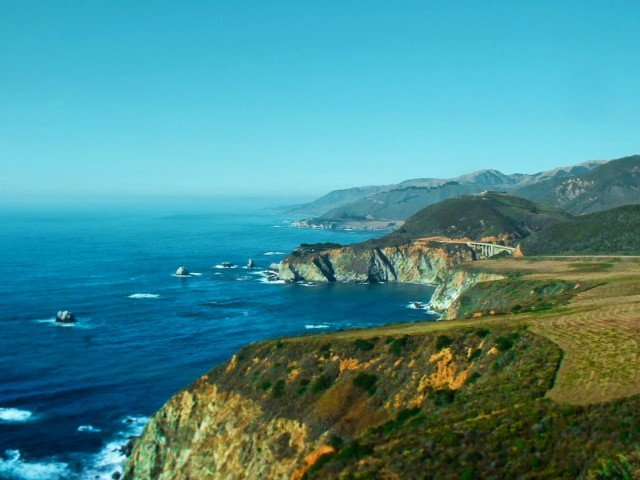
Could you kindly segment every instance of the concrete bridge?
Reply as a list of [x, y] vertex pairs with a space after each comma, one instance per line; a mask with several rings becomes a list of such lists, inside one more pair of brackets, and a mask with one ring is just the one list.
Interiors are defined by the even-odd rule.
[[503, 252], [506, 252], [511, 255], [514, 255], [516, 248], [495, 244], [478, 242], [468, 241], [452, 241], [443, 242], [446, 243], [456, 243], [465, 244], [471, 248], [477, 253], [479, 257], [484, 258], [488, 258]]

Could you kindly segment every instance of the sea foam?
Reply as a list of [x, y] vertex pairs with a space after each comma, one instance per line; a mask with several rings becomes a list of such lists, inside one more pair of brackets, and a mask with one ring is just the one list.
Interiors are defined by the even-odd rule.
[[159, 294], [141, 293], [135, 293], [133, 294], [128, 296], [128, 298], [135, 299], [153, 299], [158, 298], [161, 296]]
[[91, 425], [82, 425], [77, 428], [78, 433], [79, 432], [85, 432], [96, 433], [101, 432], [101, 429], [95, 427]]
[[113, 478], [114, 472], [122, 473], [126, 458], [125, 449], [127, 444], [132, 436], [137, 436], [141, 434], [148, 420], [148, 417], [140, 416], [128, 417], [122, 420], [122, 424], [125, 425], [122, 431], [118, 432], [114, 438], [107, 442], [99, 452], [89, 457], [87, 461], [81, 477], [84, 480], [109, 480]]
[[0, 478], [27, 480], [58, 480], [71, 478], [71, 473], [67, 464], [62, 462], [54, 461], [37, 461], [30, 462], [23, 459], [19, 450], [6, 450], [4, 456], [0, 456]]
[[0, 408], [0, 422], [5, 423], [22, 423], [30, 420], [34, 417], [31, 411], [14, 408]]
[[330, 327], [330, 325], [328, 324], [308, 324], [303, 327], [306, 329], [325, 329]]

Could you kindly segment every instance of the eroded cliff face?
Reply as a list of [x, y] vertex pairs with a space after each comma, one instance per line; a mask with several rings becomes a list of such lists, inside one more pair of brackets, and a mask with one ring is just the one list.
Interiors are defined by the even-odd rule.
[[444, 272], [461, 262], [475, 259], [475, 252], [465, 244], [448, 244], [425, 240], [418, 240], [409, 244], [376, 248], [369, 248], [357, 245], [334, 248], [311, 254], [291, 254], [280, 263], [279, 270], [279, 278], [290, 281], [378, 283], [383, 282], [400, 282], [433, 284], [438, 283]]
[[[405, 245], [369, 248], [358, 245], [332, 248], [312, 253], [295, 252], [284, 259], [279, 265], [278, 278], [287, 281], [373, 283], [399, 282], [438, 285], [431, 301], [431, 306], [435, 311], [445, 312], [462, 292], [478, 282], [504, 278], [500, 275], [469, 271], [459, 267], [460, 263], [476, 260], [476, 255], [472, 248], [462, 243], [451, 244], [427, 239], [421, 239]], [[446, 318], [453, 318], [451, 313], [447, 313]]]
[[445, 338], [434, 334], [388, 337], [357, 338], [326, 336], [264, 342], [245, 347], [226, 364], [203, 376], [171, 399], [150, 421], [128, 460], [125, 472], [126, 479], [301, 479], [323, 457], [354, 443], [360, 436], [409, 409], [429, 411], [437, 408], [443, 391], [448, 396], [469, 388], [480, 374], [495, 375], [494, 362], [498, 355], [494, 336], [480, 336], [459, 332]]

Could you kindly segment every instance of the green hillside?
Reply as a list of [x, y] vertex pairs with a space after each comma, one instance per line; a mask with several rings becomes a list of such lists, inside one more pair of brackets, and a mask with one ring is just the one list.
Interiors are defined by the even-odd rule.
[[640, 203], [640, 154], [610, 161], [582, 174], [568, 178], [555, 178], [517, 189], [513, 194], [535, 201], [555, 206], [572, 214], [590, 213], [605, 210], [619, 206]]
[[542, 205], [517, 197], [500, 193], [488, 192], [483, 194], [462, 196], [446, 200], [426, 207], [408, 219], [400, 229], [382, 238], [380, 243], [401, 243], [422, 237], [443, 236], [454, 238], [469, 238], [478, 240], [485, 237], [503, 235], [515, 240], [524, 238], [539, 230], [552, 224], [569, 220], [571, 216], [551, 207]]
[[615, 254], [630, 255], [640, 255], [640, 205], [629, 205], [601, 212], [579, 216], [568, 222], [564, 222], [552, 225], [522, 241], [521, 247], [525, 255], [570, 255], [574, 254], [597, 255], [611, 255]]

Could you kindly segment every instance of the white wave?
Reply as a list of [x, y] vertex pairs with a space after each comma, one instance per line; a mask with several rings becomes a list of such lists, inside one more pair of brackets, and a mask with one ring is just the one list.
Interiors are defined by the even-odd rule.
[[66, 328], [91, 328], [87, 325], [83, 324], [78, 320], [76, 318], [76, 322], [72, 323], [67, 323], [57, 322], [55, 316], [50, 318], [40, 319], [34, 320], [38, 323], [46, 324], [57, 327]]
[[234, 269], [239, 268], [235, 265], [228, 265], [218, 264], [213, 267], [213, 268], [220, 269]]
[[287, 282], [286, 281], [278, 279], [276, 280], [270, 280], [270, 279], [266, 277], [263, 277], [258, 280], [262, 283], [269, 284], [284, 284]]
[[19, 450], [6, 450], [4, 456], [0, 458], [0, 478], [22, 480], [56, 480], [70, 478], [71, 473], [67, 464], [62, 462], [54, 461], [38, 461], [30, 462], [23, 460]]
[[135, 299], [150, 299], [159, 298], [160, 296], [159, 294], [141, 293], [134, 293], [136, 294], [129, 295], [128, 298]]
[[328, 324], [308, 324], [303, 327], [306, 329], [325, 329], [330, 327], [330, 325]]
[[306, 287], [316, 287], [319, 285], [312, 283], [300, 283], [301, 286]]
[[135, 417], [128, 417], [121, 422], [127, 427], [118, 433], [113, 439], [106, 443], [102, 449], [96, 454], [92, 455], [82, 473], [82, 480], [110, 480], [115, 472], [122, 473], [124, 464], [126, 459], [125, 448], [131, 436], [137, 436], [141, 434], [148, 420], [149, 417], [137, 416]]
[[218, 272], [214, 272], [214, 275], [222, 275], [222, 273]]
[[79, 432], [85, 432], [96, 433], [101, 432], [101, 429], [93, 426], [91, 425], [82, 425], [77, 428], [78, 433]]
[[262, 255], [269, 256], [282, 255], [286, 255], [286, 253], [285, 252], [275, 251], [269, 251], [267, 252], [266, 252]]
[[244, 281], [249, 280], [252, 278], [248, 276], [240, 276], [235, 279], [238, 281]]
[[196, 272], [191, 272], [190, 275], [193, 276], [202, 276], [202, 273]]
[[429, 310], [429, 304], [418, 301], [412, 301], [407, 304], [406, 307], [410, 309], [425, 310]]
[[9, 423], [21, 423], [26, 422], [33, 419], [33, 414], [31, 411], [14, 408], [0, 408], [0, 422]]

